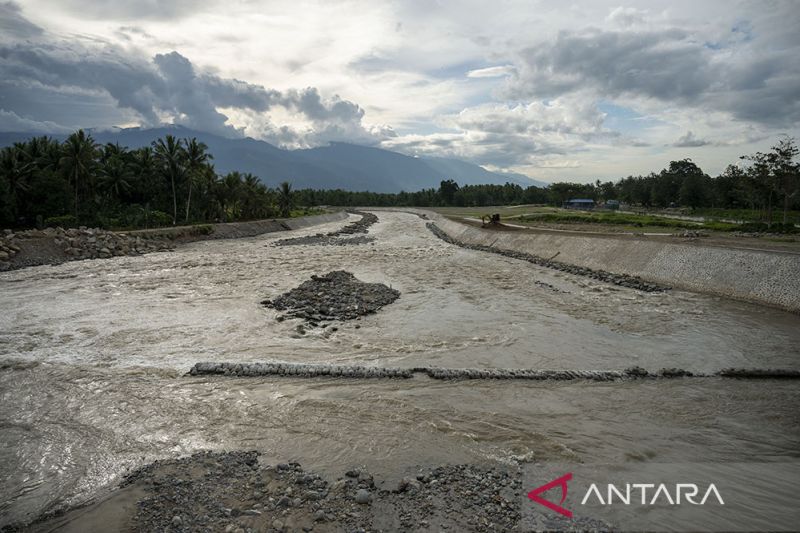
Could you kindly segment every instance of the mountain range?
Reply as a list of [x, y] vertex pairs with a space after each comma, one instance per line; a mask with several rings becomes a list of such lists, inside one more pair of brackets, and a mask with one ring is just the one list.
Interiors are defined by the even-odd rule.
[[[179, 126], [169, 126], [149, 129], [132, 128], [90, 131], [99, 144], [116, 143], [132, 149], [150, 145], [155, 139], [171, 134], [181, 138], [195, 137], [206, 144], [214, 158], [213, 162], [218, 173], [237, 171], [257, 175], [267, 186], [274, 187], [282, 181], [290, 181], [294, 188], [337, 189], [393, 193], [404, 190], [410, 192], [428, 188], [438, 188], [441, 180], [452, 179], [460, 185], [475, 184], [496, 184], [515, 183], [524, 187], [533, 186], [544, 187], [549, 184], [518, 174], [502, 174], [489, 171], [478, 165], [455, 159], [431, 157], [414, 157], [378, 148], [345, 143], [331, 143], [326, 146], [307, 149], [286, 150], [253, 138], [227, 138]], [[0, 132], [0, 146], [8, 146], [41, 133]], [[66, 134], [47, 134], [58, 140], [66, 139]]]

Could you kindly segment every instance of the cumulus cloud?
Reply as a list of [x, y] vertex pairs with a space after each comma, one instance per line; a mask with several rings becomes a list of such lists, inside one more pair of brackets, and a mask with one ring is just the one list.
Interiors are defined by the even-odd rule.
[[[618, 134], [603, 127], [604, 115], [597, 107], [574, 98], [565, 98], [547, 102], [533, 102], [525, 104], [486, 104], [470, 107], [441, 120], [441, 125], [455, 131], [435, 133], [427, 135], [403, 135], [383, 141], [384, 146], [420, 155], [441, 155], [460, 158], [498, 168], [511, 168], [517, 166], [536, 166], [550, 156], [585, 150], [586, 141], [607, 137], [614, 137]], [[550, 168], [566, 166], [551, 164]]]
[[552, 45], [529, 48], [521, 52], [522, 67], [509, 88], [512, 95], [520, 97], [550, 97], [590, 88], [605, 96], [615, 97], [628, 93], [641, 94], [659, 99], [692, 101], [709, 88], [717, 75], [702, 46], [692, 41], [686, 31], [676, 29], [642, 32], [606, 31], [591, 29], [581, 33], [561, 32]]
[[195, 15], [200, 11], [215, 4], [215, 0], [138, 0], [134, 2], [121, 2], [117, 0], [61, 0], [58, 7], [66, 11], [76, 13], [83, 17], [89, 17], [99, 19], [114, 18], [126, 20], [140, 20], [144, 19], [161, 20], [169, 20], [185, 18]]
[[71, 129], [49, 121], [37, 121], [21, 117], [14, 112], [0, 109], [0, 131], [23, 132], [46, 133], [68, 133]]
[[637, 9], [632, 7], [628, 7], [618, 6], [611, 11], [606, 19], [608, 21], [615, 24], [626, 27], [644, 23], [646, 18], [646, 11]]
[[[133, 51], [106, 43], [93, 44], [57, 39], [28, 28], [27, 32], [36, 34], [39, 38], [24, 40], [17, 39], [0, 41], [0, 85], [15, 104], [12, 115], [3, 116], [5, 127], [16, 124], [28, 131], [37, 124], [74, 124], [74, 120], [68, 120], [69, 110], [43, 105], [42, 96], [52, 99], [54, 95], [80, 92], [83, 100], [95, 100], [97, 106], [105, 108], [111, 103], [127, 113], [143, 127], [171, 123], [225, 136], [242, 136], [246, 126], [234, 126], [221, 108], [250, 113], [254, 132], [260, 132], [267, 138], [285, 146], [313, 146], [331, 141], [347, 141], [374, 144], [390, 133], [387, 129], [366, 127], [362, 122], [364, 110], [356, 104], [336, 96], [323, 97], [315, 87], [280, 91], [198, 70], [188, 58], [175, 51], [157, 54], [150, 60]], [[279, 108], [297, 115], [304, 126], [272, 124], [268, 115]], [[6, 19], [21, 18], [18, 7], [12, 4], [4, 6]], [[116, 124], [99, 122], [80, 126], [110, 126]], [[118, 120], [121, 113], [109, 113], [107, 119]], [[47, 117], [36, 117], [46, 108]]]
[[513, 65], [503, 65], [501, 66], [497, 66], [467, 71], [467, 78], [494, 78], [507, 76], [515, 71]]
[[21, 4], [0, 0], [0, 105], [3, 123], [41, 129], [48, 121], [62, 127], [177, 123], [229, 136], [247, 135], [290, 148], [314, 146], [335, 140], [371, 144], [415, 154], [459, 157], [487, 166], [559, 178], [646, 172], [701, 142], [708, 143], [691, 154], [702, 165], [721, 169], [739, 154], [765, 149], [778, 132], [798, 135], [800, 120], [800, 12], [794, 0], [723, 2], [628, 2], [599, 0], [566, 7], [558, 2], [543, 2], [534, 11], [527, 0], [509, 0], [502, 9], [476, 1], [466, 8], [449, 3], [387, 2], [352, 4], [310, 0], [301, 7], [289, 0], [119, 2], [108, 0], [20, 0]]
[[0, 2], [0, 34], [18, 38], [25, 38], [33, 36], [37, 36], [43, 33], [43, 29], [27, 20], [22, 14], [20, 6], [15, 2], [9, 1], [7, 2]]
[[703, 139], [697, 138], [690, 129], [686, 134], [680, 137], [672, 146], [679, 147], [699, 147], [706, 146], [712, 144], [710, 141]]
[[[524, 49], [519, 54], [519, 65], [506, 87], [506, 96], [514, 98], [549, 98], [581, 91], [592, 91], [600, 98], [647, 98], [680, 106], [726, 112], [735, 119], [778, 126], [795, 125], [800, 119], [800, 79], [797, 75], [799, 63], [800, 47], [797, 37], [780, 31], [787, 25], [799, 22], [797, 14], [787, 13], [787, 20], [773, 19], [774, 31], [784, 39], [764, 50], [758, 43], [738, 44], [739, 52], [734, 54], [724, 46], [706, 42], [702, 34], [678, 28], [635, 30], [604, 30], [593, 28], [577, 31], [562, 31], [552, 43]], [[615, 19], [632, 14], [627, 11], [612, 11]]]

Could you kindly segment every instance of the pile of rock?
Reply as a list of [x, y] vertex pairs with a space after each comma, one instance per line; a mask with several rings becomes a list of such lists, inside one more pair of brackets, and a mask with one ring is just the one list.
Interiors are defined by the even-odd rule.
[[287, 362], [253, 363], [198, 362], [190, 370], [188, 375], [214, 375], [247, 377], [264, 376], [315, 377], [339, 377], [361, 379], [401, 378], [406, 379], [411, 378], [416, 374], [426, 374], [429, 378], [439, 380], [508, 380], [559, 381], [582, 380], [605, 381], [636, 379], [698, 377], [774, 378], [789, 379], [800, 379], [800, 370], [782, 369], [752, 369], [737, 368], [726, 369], [714, 374], [699, 373], [679, 368], [663, 368], [655, 373], [638, 366], [634, 366], [621, 370], [564, 370], [530, 369], [417, 367], [408, 368], [349, 365], [295, 363]]
[[314, 276], [294, 289], [271, 300], [267, 299], [261, 302], [264, 306], [286, 312], [277, 319], [282, 320], [287, 317], [306, 319], [313, 327], [323, 321], [350, 320], [365, 315], [377, 312], [380, 308], [393, 302], [401, 295], [399, 291], [380, 283], [366, 283], [359, 280], [351, 273], [344, 271], [334, 271], [322, 276]]
[[276, 246], [307, 245], [331, 245], [340, 246], [365, 244], [374, 242], [374, 237], [360, 236], [348, 238], [338, 238], [343, 235], [366, 234], [370, 226], [378, 222], [378, 218], [375, 214], [354, 210], [348, 210], [347, 212], [353, 214], [360, 215], [362, 219], [344, 226], [342, 229], [324, 234], [320, 233], [313, 235], [279, 240], [272, 243]]
[[40, 230], [28, 230], [17, 233], [6, 229], [0, 240], [0, 271], [44, 264], [57, 264], [72, 260], [103, 258], [128, 255], [138, 255], [156, 251], [172, 249], [172, 244], [167, 240], [134, 236], [98, 229], [81, 228], [77, 229], [64, 229], [59, 227]]
[[678, 233], [674, 233], [673, 236], [682, 238], [693, 239], [708, 237], [708, 234], [700, 231], [692, 230], [685, 230]]
[[413, 377], [416, 369], [408, 368], [326, 364], [313, 364], [282, 362], [268, 363], [227, 363], [201, 362], [195, 364], [189, 371], [188, 375], [215, 375], [249, 377], [262, 376], [325, 377], [337, 377], [370, 379], [393, 378], [407, 379]]
[[349, 210], [346, 212], [353, 214], [362, 216], [360, 220], [349, 224], [337, 231], [328, 233], [328, 236], [334, 236], [364, 233], [368, 233], [368, 228], [378, 222], [379, 220], [375, 214], [356, 210]]
[[[609, 530], [609, 524], [586, 517], [562, 518], [530, 506], [524, 514], [521, 507], [525, 501], [522, 469], [517, 466], [452, 465], [422, 469], [398, 481], [376, 482], [375, 477], [362, 468], [353, 468], [331, 483], [295, 462], [261, 466], [257, 452], [201, 453], [182, 459], [158, 461], [134, 472], [126, 478], [125, 485], [136, 487], [146, 495], [138, 501], [130, 524], [133, 531], [223, 531], [233, 533], [253, 531], [435, 531], [590, 530]], [[114, 505], [113, 498], [103, 505]]]
[[465, 243], [451, 237], [434, 223], [430, 222], [425, 225], [433, 234], [446, 242], [463, 248], [492, 253], [526, 261], [540, 266], [594, 279], [607, 283], [647, 292], [664, 292], [671, 288], [648, 282], [638, 277], [625, 274], [616, 274], [602, 270], [598, 270], [569, 264], [544, 258], [523, 252], [496, 248], [485, 245]]
[[320, 245], [341, 246], [367, 244], [375, 241], [374, 237], [364, 235], [346, 238], [331, 237], [322, 233], [312, 235], [287, 239], [283, 239], [273, 242], [275, 246], [313, 245]]
[[0, 264], [10, 262], [21, 250], [17, 243], [14, 242], [17, 236], [12, 230], [5, 230], [3, 236], [0, 237]]
[[125, 234], [96, 229], [71, 229], [58, 231], [54, 238], [56, 244], [62, 248], [67, 256], [77, 259], [107, 258], [116, 256], [137, 255], [155, 251], [171, 249], [172, 245], [165, 241], [159, 240], [144, 239], [138, 236], [132, 237]]

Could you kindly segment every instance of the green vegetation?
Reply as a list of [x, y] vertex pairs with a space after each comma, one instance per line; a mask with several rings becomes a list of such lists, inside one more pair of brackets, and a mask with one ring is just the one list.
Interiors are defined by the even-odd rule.
[[[783, 138], [767, 154], [759, 153], [742, 157], [743, 166], [731, 165], [719, 176], [711, 178], [689, 159], [670, 162], [666, 169], [644, 176], [630, 176], [614, 182], [576, 183], [555, 183], [546, 188], [524, 187], [515, 184], [459, 186], [455, 181], [448, 179], [441, 182], [439, 189], [427, 189], [413, 193], [383, 194], [364, 192], [309, 190], [298, 191], [298, 201], [310, 205], [451, 207], [477, 208], [487, 206], [533, 204], [559, 206], [571, 198], [588, 198], [600, 203], [610, 200], [618, 200], [628, 205], [647, 210], [671, 209], [673, 214], [689, 214], [714, 218], [762, 222], [774, 227], [774, 207], [780, 203], [783, 212], [782, 224], [800, 223], [800, 165], [797, 161], [798, 149], [793, 138]], [[470, 216], [480, 216], [486, 212], [470, 211]], [[657, 226], [670, 226], [659, 218]], [[613, 223], [614, 219], [604, 219], [602, 223]], [[680, 207], [680, 213], [673, 211]]]
[[274, 217], [294, 202], [291, 187], [280, 194], [264, 186], [255, 175], [232, 172], [222, 176], [216, 174], [206, 145], [194, 139], [178, 139], [170, 135], [156, 141], [151, 146], [132, 150], [113, 144], [98, 146], [90, 135], [78, 130], [62, 143], [47, 137], [36, 137], [0, 150], [0, 227], [58, 226], [69, 227], [84, 225], [126, 229], [160, 227], [169, 225], [248, 220]]
[[652, 227], [657, 228], [671, 228], [718, 231], [764, 231], [767, 225], [763, 224], [763, 229], [748, 228], [738, 224], [715, 221], [703, 222], [696, 222], [650, 215], [645, 215], [608, 212], [559, 212], [528, 215], [521, 216], [517, 220], [524, 223], [550, 222], [559, 223], [605, 224], [630, 226], [636, 228]]
[[[112, 144], [98, 146], [89, 134], [79, 130], [62, 143], [40, 136], [0, 150], [0, 226], [91, 225], [114, 228], [140, 228], [289, 216], [313, 206], [400, 206], [468, 208], [476, 218], [487, 213], [480, 207], [526, 205], [525, 215], [532, 211], [531, 205], [561, 206], [570, 198], [588, 198], [600, 203], [616, 199], [636, 209], [702, 216], [709, 220], [700, 225], [687, 221], [621, 213], [552, 213], [538, 221], [599, 223], [619, 225], [754, 231], [795, 232], [794, 224], [800, 223], [800, 165], [797, 161], [799, 151], [793, 138], [783, 138], [768, 152], [742, 156], [742, 166], [731, 165], [715, 179], [707, 175], [689, 159], [670, 162], [666, 169], [644, 176], [630, 176], [614, 182], [576, 183], [554, 183], [546, 188], [524, 187], [515, 184], [459, 186], [453, 179], [442, 179], [439, 188], [393, 194], [336, 190], [293, 190], [290, 182], [282, 182], [276, 191], [265, 187], [257, 176], [232, 172], [219, 176], [215, 171], [206, 146], [195, 139], [178, 139], [169, 135], [148, 147], [132, 150]], [[742, 227], [731, 224], [728, 220], [747, 222]], [[773, 215], [780, 208], [780, 223]]]

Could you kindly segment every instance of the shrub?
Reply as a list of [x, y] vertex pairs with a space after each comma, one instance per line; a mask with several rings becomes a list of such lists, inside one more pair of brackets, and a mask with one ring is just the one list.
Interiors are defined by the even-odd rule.
[[63, 215], [61, 216], [49, 217], [44, 219], [43, 223], [45, 227], [52, 227], [73, 228], [78, 226], [77, 218], [73, 215]]
[[170, 226], [172, 225], [172, 216], [162, 211], [155, 210], [149, 212], [149, 226], [153, 227]]

